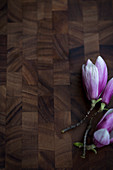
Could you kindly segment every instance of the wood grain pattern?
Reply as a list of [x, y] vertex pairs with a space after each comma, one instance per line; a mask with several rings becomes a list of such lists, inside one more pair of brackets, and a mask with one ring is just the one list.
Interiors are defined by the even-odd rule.
[[23, 112], [22, 115], [22, 127], [23, 131], [22, 136], [22, 153], [23, 157], [22, 162], [22, 168], [24, 169], [28, 168], [28, 167], [32, 169], [33, 168], [37, 168], [38, 166], [38, 157], [37, 153], [38, 149], [38, 136], [37, 132], [38, 128], [38, 112]]
[[[82, 65], [89, 57], [94, 63], [99, 54], [105, 59], [109, 69], [109, 80], [113, 75], [113, 0], [0, 0], [0, 169], [7, 170], [101, 170], [112, 170], [113, 164], [112, 158], [113, 156], [113, 146], [111, 145], [98, 149], [98, 154], [96, 155], [92, 152], [87, 152], [87, 159], [81, 159], [82, 150], [73, 146], [74, 142], [83, 140], [83, 136], [88, 120], [81, 126], [65, 134], [61, 134], [61, 129], [71, 124], [75, 124], [83, 118], [90, 107], [90, 102], [87, 98], [83, 88], [81, 70]], [[90, 143], [96, 123], [104, 113], [102, 113], [95, 118], [93, 129], [89, 132], [88, 142]], [[113, 102], [112, 98], [108, 108], [113, 108]]]
[[1, 0], [0, 3], [0, 35], [6, 35], [7, 33], [7, 0]]

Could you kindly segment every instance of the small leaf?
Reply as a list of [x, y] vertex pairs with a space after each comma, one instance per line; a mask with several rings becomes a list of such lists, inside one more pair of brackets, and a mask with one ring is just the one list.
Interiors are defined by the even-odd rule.
[[93, 144], [90, 145], [88, 145], [86, 146], [87, 150], [91, 150], [97, 147]]
[[96, 149], [92, 149], [92, 150], [96, 155], [97, 153]]
[[96, 100], [96, 103], [100, 102], [102, 99], [103, 98], [98, 98], [100, 99]]
[[110, 109], [104, 108], [105, 111], [108, 111]]
[[75, 142], [74, 145], [75, 146], [79, 147], [80, 148], [84, 147], [83, 146], [83, 143], [79, 142]]

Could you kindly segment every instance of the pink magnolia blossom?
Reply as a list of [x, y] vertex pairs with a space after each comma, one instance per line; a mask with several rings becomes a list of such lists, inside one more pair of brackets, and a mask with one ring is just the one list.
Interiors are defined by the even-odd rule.
[[90, 59], [88, 59], [87, 63], [82, 65], [82, 73], [84, 88], [85, 86], [87, 96], [89, 100], [98, 99], [105, 87], [107, 82], [108, 74], [107, 67], [105, 62], [100, 55], [97, 59], [95, 64], [92, 63]]
[[94, 144], [97, 145], [95, 146], [99, 148], [104, 146], [106, 145], [110, 145], [108, 144], [113, 143], [113, 109], [109, 109], [111, 110], [108, 110], [102, 118], [97, 125], [96, 129], [97, 127], [97, 129], [94, 133]]

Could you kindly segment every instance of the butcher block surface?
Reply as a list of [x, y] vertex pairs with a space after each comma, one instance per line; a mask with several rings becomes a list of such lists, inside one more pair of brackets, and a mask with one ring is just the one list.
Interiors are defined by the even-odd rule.
[[[113, 170], [113, 144], [96, 150], [99, 154], [95, 155], [92, 151], [87, 151], [85, 160], [81, 158], [82, 153], [82, 149], [74, 147], [73, 142], [82, 142], [85, 130], [88, 123], [88, 119], [79, 127], [61, 135], [61, 130], [69, 125], [79, 122], [90, 108], [90, 102], [87, 98], [83, 88], [81, 67], [90, 58], [94, 63], [100, 54], [107, 64], [109, 73], [109, 80], [113, 75], [113, 0], [0, 0], [0, 170], [86, 170]], [[92, 129], [89, 134], [87, 142], [92, 143], [92, 136], [95, 129], [95, 125], [105, 112], [97, 115], [93, 123]], [[108, 107], [113, 108], [113, 97]], [[99, 109], [99, 103], [92, 113]]]

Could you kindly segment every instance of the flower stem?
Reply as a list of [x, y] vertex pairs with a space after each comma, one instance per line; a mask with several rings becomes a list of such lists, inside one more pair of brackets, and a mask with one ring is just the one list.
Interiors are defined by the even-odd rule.
[[90, 119], [90, 122], [85, 132], [83, 146], [83, 155], [80, 157], [85, 158], [86, 152], [86, 142], [88, 133], [91, 128], [91, 125], [93, 117]]
[[103, 110], [99, 109], [98, 111], [94, 113], [90, 120], [89, 124], [85, 132], [83, 146], [83, 155], [80, 157], [85, 158], [86, 152], [86, 144], [88, 143], [86, 143], [88, 132], [89, 132], [91, 128], [92, 122], [95, 116]]
[[[66, 128], [62, 130], [61, 129], [61, 133], [64, 133], [79, 126], [84, 122], [89, 115], [91, 111], [92, 111], [96, 104], [102, 100], [102, 98], [97, 99], [99, 100], [92, 100], [91, 103], [91, 108], [90, 109], [82, 120], [79, 122]], [[101, 110], [102, 112], [102, 109]]]
[[75, 128], [81, 125], [86, 119], [92, 110], [93, 110], [94, 106], [90, 108], [90, 109], [82, 120], [79, 122], [66, 128], [61, 131], [61, 133], [63, 133], [67, 132], [67, 131]]

